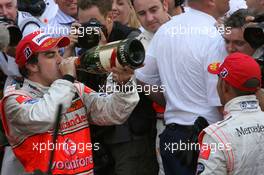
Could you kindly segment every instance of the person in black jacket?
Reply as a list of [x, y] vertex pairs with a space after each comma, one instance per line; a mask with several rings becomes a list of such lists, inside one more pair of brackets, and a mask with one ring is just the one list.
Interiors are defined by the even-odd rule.
[[[110, 2], [94, 1], [90, 1], [79, 0], [78, 3], [78, 15], [79, 23], [84, 24], [88, 22], [92, 19], [96, 19], [105, 30], [103, 30], [103, 32], [104, 36], [101, 36], [102, 40], [101, 38], [100, 44], [104, 44], [128, 38], [132, 38], [137, 37], [140, 33], [141, 32], [137, 29], [126, 26], [118, 22], [114, 22], [111, 18], [111, 6]], [[105, 82], [107, 75], [99, 75], [89, 74], [85, 73], [85, 76], [79, 76], [81, 82], [83, 82], [87, 84], [96, 91], [100, 91], [101, 87], [105, 85]], [[79, 51], [79, 55], [80, 55], [86, 51], [87, 49], [83, 48]], [[98, 9], [97, 5], [101, 3], [102, 3]]]
[[[108, 156], [95, 151], [94, 154], [100, 155], [95, 157], [95, 174], [112, 175], [112, 174], [119, 175], [153, 175], [157, 174], [158, 168], [155, 155], [155, 112], [152, 107], [152, 101], [147, 98], [143, 93], [139, 93], [140, 97], [140, 101], [130, 116], [127, 122], [122, 125], [119, 125], [107, 127], [99, 127], [93, 128], [92, 133], [94, 142], [100, 142], [100, 145], [103, 146], [101, 151], [106, 150]], [[79, 22], [82, 23], [86, 22], [93, 18], [97, 19], [107, 30], [104, 32], [107, 43], [128, 38], [137, 37], [141, 32], [137, 29], [126, 26], [112, 20], [112, 13], [111, 8], [112, 2], [108, 0], [78, 0], [79, 14]], [[100, 90], [100, 86], [104, 85], [105, 76], [93, 75], [87, 76], [87, 74], [82, 82], [86, 82], [96, 90]], [[105, 159], [110, 160], [106, 166], [102, 166]]]

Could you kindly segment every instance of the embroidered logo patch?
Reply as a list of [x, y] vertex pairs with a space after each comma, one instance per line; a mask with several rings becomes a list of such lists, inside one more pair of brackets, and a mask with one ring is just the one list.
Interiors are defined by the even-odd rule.
[[41, 33], [37, 35], [32, 39], [33, 42], [39, 46], [45, 41], [50, 38], [51, 38], [50, 35], [42, 33]]
[[242, 110], [249, 109], [257, 109], [258, 107], [258, 105], [256, 101], [242, 101], [241, 103], [240, 101], [240, 106]]
[[201, 147], [200, 154], [199, 153], [199, 158], [201, 158], [207, 160], [209, 159], [210, 154], [211, 150], [210, 145], [203, 143]]
[[108, 96], [107, 95], [106, 93], [100, 93], [99, 96], [104, 97]]
[[217, 62], [210, 64], [208, 67], [208, 72], [215, 74], [216, 74], [220, 65], [220, 63], [218, 62]]
[[92, 91], [89, 87], [85, 86], [84, 88], [84, 92], [88, 94], [92, 92]]
[[24, 50], [24, 54], [27, 60], [29, 59], [29, 58], [32, 54], [32, 52], [30, 48], [28, 47], [27, 46]]
[[26, 96], [20, 95], [22, 96], [18, 96], [16, 99], [16, 101], [20, 104], [21, 104], [26, 101], [31, 99], [31, 98]]
[[25, 104], [33, 104], [38, 102], [40, 100], [36, 99], [30, 99], [26, 101], [25, 100]]
[[226, 68], [222, 68], [224, 69], [220, 72], [220, 76], [223, 78], [226, 78], [228, 74], [228, 70]]
[[198, 175], [202, 173], [205, 169], [205, 168], [204, 164], [203, 164], [199, 162], [197, 165], [197, 173]]
[[212, 73], [213, 74], [218, 74], [219, 66], [220, 68], [221, 64], [222, 63], [217, 62], [209, 64], [209, 66], [207, 68], [208, 72]]
[[53, 38], [51, 39], [44, 44], [43, 43], [43, 47], [47, 48], [48, 47], [49, 47], [55, 43], [56, 41], [57, 43], [57, 40]]

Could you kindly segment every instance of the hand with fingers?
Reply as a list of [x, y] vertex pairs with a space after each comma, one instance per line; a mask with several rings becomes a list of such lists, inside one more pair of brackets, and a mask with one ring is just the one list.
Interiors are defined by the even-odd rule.
[[83, 35], [79, 29], [81, 26], [81, 24], [76, 22], [73, 22], [71, 26], [71, 30], [69, 36], [68, 36], [70, 40], [70, 44], [66, 47], [65, 48], [63, 57], [66, 58], [70, 56], [74, 55], [74, 50], [76, 46], [76, 45], [78, 42], [78, 37], [79, 35]]
[[98, 45], [101, 45], [99, 46], [107, 44], [107, 41], [106, 37], [100, 28], [99, 27], [100, 35], [100, 40]]
[[113, 67], [115, 68], [111, 68], [111, 70], [109, 70], [113, 73], [112, 77], [113, 75], [113, 80], [117, 82], [118, 84], [123, 85], [127, 83], [131, 78], [134, 74], [134, 70], [127, 66], [120, 68]]
[[245, 18], [246, 24], [242, 27], [245, 28], [251, 26], [253, 26], [257, 24], [255, 21], [255, 17], [253, 16], [248, 16]]
[[68, 75], [66, 74], [73, 76], [75, 79], [76, 77], [76, 69], [75, 60], [79, 58], [77, 57], [70, 57], [63, 59], [60, 64], [59, 66], [60, 72], [61, 70], [62, 75]]

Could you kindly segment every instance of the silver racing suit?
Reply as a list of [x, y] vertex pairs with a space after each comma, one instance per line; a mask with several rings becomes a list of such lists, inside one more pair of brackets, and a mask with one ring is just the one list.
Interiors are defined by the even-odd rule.
[[250, 95], [248, 96], [243, 96], [237, 97], [228, 102], [224, 107], [225, 119], [215, 124], [209, 126], [200, 134], [199, 138], [201, 145], [199, 159], [198, 158], [197, 174], [208, 175], [214, 174], [219, 175], [231, 174], [238, 175], [259, 175], [263, 174], [264, 170], [264, 112], [261, 111], [255, 95]]
[[[36, 143], [51, 141], [55, 120], [56, 122], [56, 112], [59, 104], [63, 104], [62, 114], [59, 131], [58, 142], [70, 144], [76, 144], [83, 142], [86, 144], [91, 143], [90, 136], [89, 123], [100, 125], [105, 125], [122, 124], [130, 115], [139, 100], [139, 97], [136, 88], [127, 92], [116, 92], [110, 95], [95, 92], [88, 87], [79, 82], [73, 83], [67, 80], [59, 79], [53, 82], [50, 87], [45, 87], [29, 80], [25, 79], [22, 88], [17, 89], [15, 84], [6, 88], [5, 96], [2, 101], [1, 110], [3, 125], [9, 142], [13, 149], [15, 154], [22, 164], [27, 172], [31, 172], [35, 169], [46, 171], [50, 150], [41, 152], [33, 147]], [[86, 172], [92, 175], [93, 167], [92, 155], [91, 150], [83, 150], [80, 152], [78, 150], [63, 150], [56, 150], [53, 165], [53, 174], [76, 174]], [[135, 82], [131, 80], [125, 85], [128, 85], [136, 87]]]

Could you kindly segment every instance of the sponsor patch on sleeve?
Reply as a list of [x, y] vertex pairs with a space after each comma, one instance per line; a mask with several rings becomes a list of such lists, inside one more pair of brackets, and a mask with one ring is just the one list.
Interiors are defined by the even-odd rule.
[[205, 168], [204, 164], [203, 164], [199, 162], [197, 165], [197, 173], [198, 175], [202, 173], [205, 169]]
[[31, 99], [32, 98], [25, 96], [21, 95], [17, 97], [16, 100], [19, 104], [21, 104], [26, 101]]
[[92, 91], [89, 87], [85, 86], [84, 88], [84, 92], [88, 94], [92, 92]]
[[200, 150], [199, 158], [201, 158], [207, 160], [209, 159], [210, 153], [211, 152], [210, 145], [203, 143]]
[[23, 103], [28, 104], [33, 104], [38, 102], [40, 100], [36, 99], [31, 99], [27, 100]]
[[106, 93], [99, 93], [99, 96], [104, 97], [108, 96], [107, 95]]

